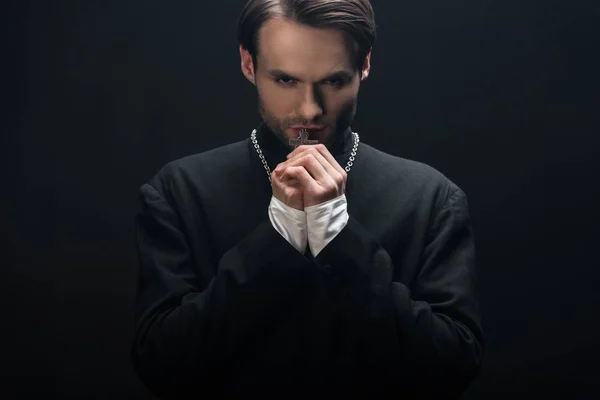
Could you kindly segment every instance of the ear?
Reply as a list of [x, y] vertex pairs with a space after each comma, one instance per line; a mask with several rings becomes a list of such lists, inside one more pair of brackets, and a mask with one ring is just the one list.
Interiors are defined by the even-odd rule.
[[363, 64], [361, 77], [361, 81], [367, 79], [367, 78], [369, 75], [371, 66], [370, 62], [371, 56], [371, 50], [370, 50], [365, 59]]
[[241, 61], [241, 68], [244, 75], [251, 83], [255, 85], [255, 72], [252, 57], [250, 53], [240, 45], [239, 49], [240, 53]]

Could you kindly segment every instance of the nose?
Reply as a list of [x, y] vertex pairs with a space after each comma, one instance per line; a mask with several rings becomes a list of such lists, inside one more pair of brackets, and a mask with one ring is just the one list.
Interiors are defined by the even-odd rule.
[[321, 98], [320, 93], [313, 87], [309, 85], [306, 90], [302, 92], [302, 98], [299, 111], [300, 116], [306, 120], [310, 121], [314, 120], [323, 114], [323, 110]]

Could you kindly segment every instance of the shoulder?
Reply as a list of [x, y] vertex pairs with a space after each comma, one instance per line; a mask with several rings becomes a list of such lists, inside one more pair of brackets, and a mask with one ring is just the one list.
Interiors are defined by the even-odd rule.
[[457, 184], [441, 171], [423, 162], [393, 155], [363, 143], [362, 150], [367, 162], [368, 173], [379, 175], [382, 183], [394, 190], [400, 190], [404, 193], [436, 204], [439, 208], [452, 198], [465, 193]]
[[247, 152], [248, 146], [247, 140], [242, 140], [202, 152], [181, 157], [170, 161], [161, 166], [148, 180], [145, 184], [152, 186], [161, 193], [172, 192], [185, 185], [190, 186], [199, 186], [205, 184], [210, 184], [211, 180], [218, 181], [223, 174], [227, 174], [228, 170], [234, 170], [237, 168], [243, 168], [244, 156]]

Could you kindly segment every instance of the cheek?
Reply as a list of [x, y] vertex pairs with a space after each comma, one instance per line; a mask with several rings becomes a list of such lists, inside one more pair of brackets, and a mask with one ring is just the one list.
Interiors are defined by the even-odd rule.
[[293, 96], [272, 85], [266, 84], [257, 87], [261, 101], [264, 107], [269, 109], [274, 114], [280, 117], [290, 114], [293, 110]]
[[338, 114], [352, 105], [356, 100], [357, 94], [357, 90], [353, 87], [349, 87], [330, 94], [327, 101], [328, 107], [331, 113]]

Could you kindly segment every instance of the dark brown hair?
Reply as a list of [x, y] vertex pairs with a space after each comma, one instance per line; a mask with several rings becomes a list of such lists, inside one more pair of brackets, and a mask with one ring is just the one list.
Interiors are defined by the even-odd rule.
[[248, 0], [239, 17], [237, 34], [239, 43], [251, 54], [255, 67], [258, 53], [258, 33], [263, 24], [272, 18], [278, 17], [317, 28], [330, 28], [342, 30], [348, 34], [355, 44], [354, 55], [355, 66], [360, 72], [365, 59], [375, 42], [376, 36], [376, 27], [374, 17], [374, 12], [369, 0]]

